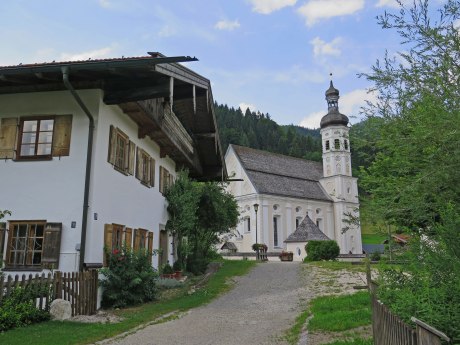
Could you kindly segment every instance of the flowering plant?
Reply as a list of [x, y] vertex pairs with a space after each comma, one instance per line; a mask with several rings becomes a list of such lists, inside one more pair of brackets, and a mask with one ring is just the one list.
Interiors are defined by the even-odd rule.
[[267, 251], [268, 249], [267, 245], [262, 243], [255, 243], [252, 245], [252, 249], [255, 251], [260, 250]]

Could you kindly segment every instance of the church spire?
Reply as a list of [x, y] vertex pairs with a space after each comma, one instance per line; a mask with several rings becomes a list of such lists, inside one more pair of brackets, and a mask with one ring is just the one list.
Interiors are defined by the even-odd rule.
[[338, 110], [339, 90], [334, 87], [333, 84], [332, 78], [332, 74], [331, 72], [331, 77], [330, 86], [328, 90], [325, 91], [326, 99], [328, 106], [328, 112], [334, 111], [338, 111]]

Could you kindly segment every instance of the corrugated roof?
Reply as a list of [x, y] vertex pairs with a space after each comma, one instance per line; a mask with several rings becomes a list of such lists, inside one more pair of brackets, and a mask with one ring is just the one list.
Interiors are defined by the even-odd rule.
[[241, 163], [258, 193], [278, 195], [298, 198], [328, 201], [333, 201], [319, 184], [319, 179], [323, 177], [322, 165], [321, 163], [264, 151], [235, 145], [231, 145], [238, 157]]
[[316, 224], [310, 219], [308, 214], [301, 223], [293, 233], [289, 235], [287, 239], [283, 242], [305, 242], [313, 240], [318, 240], [322, 241], [326, 240], [330, 240], [330, 238], [322, 232]]

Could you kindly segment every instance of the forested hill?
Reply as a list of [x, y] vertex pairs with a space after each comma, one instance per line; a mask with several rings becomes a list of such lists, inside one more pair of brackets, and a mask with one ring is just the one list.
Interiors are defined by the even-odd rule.
[[228, 145], [233, 144], [249, 147], [311, 160], [321, 161], [321, 140], [319, 129], [309, 129], [293, 125], [281, 126], [271, 119], [269, 114], [250, 112], [248, 108], [244, 115], [241, 110], [215, 103], [215, 108], [219, 131], [220, 139], [222, 144], [223, 152], [226, 152]]

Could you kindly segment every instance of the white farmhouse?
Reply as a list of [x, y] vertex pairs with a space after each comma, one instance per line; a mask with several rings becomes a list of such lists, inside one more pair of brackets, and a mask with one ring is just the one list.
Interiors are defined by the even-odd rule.
[[[305, 255], [303, 242], [298, 242], [294, 247], [293, 236], [285, 242], [308, 215], [309, 221], [304, 224], [302, 232], [308, 228], [316, 234], [313, 238], [329, 238], [337, 241], [342, 255], [362, 254], [361, 232], [359, 225], [347, 224], [348, 215], [359, 216], [359, 206], [357, 180], [351, 174], [351, 158], [349, 138], [348, 118], [339, 112], [338, 107], [339, 92], [331, 83], [326, 93], [328, 112], [320, 121], [323, 152], [323, 163], [315, 162], [235, 145], [229, 145], [225, 158], [228, 174], [235, 182], [230, 183], [229, 190], [237, 199], [241, 214], [241, 220], [235, 231], [236, 237], [234, 241], [240, 253], [252, 252], [251, 245], [256, 242], [267, 244], [269, 252], [280, 252], [287, 249], [294, 251], [294, 259], [301, 260]], [[326, 236], [319, 237], [316, 227]], [[306, 233], [299, 237], [308, 238]]]
[[178, 63], [197, 60], [189, 57], [165, 57], [157, 52], [144, 57], [95, 60], [0, 67], [0, 190], [1, 196], [0, 209], [8, 209], [13, 213], [0, 226], [0, 255], [6, 272], [39, 272], [45, 269], [72, 271], [101, 266], [104, 261], [104, 246], [110, 250], [125, 243], [135, 249], [162, 250], [151, 260], [154, 266], [173, 260], [171, 240], [164, 229], [167, 221], [167, 207], [163, 194], [165, 186], [172, 182], [178, 169], [184, 167], [189, 169], [191, 176], [202, 179], [222, 179], [224, 168], [217, 132], [210, 81]]

